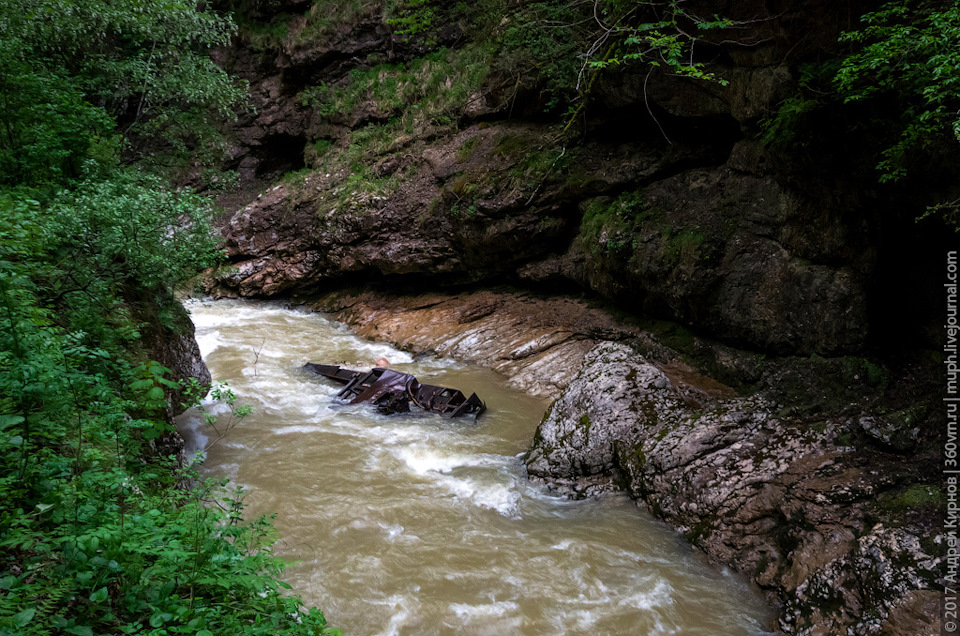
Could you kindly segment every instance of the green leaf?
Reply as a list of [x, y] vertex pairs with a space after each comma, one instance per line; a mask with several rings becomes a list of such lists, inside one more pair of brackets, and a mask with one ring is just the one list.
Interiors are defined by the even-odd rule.
[[73, 627], [64, 628], [64, 632], [76, 636], [94, 636], [93, 630], [88, 626], [73, 626]]
[[25, 421], [23, 417], [18, 415], [0, 415], [0, 431], [1, 431], [9, 426], [20, 424]]
[[12, 620], [15, 627], [22, 628], [30, 623], [36, 613], [36, 609], [31, 608], [13, 615]]
[[161, 612], [155, 614], [151, 617], [149, 622], [151, 626], [157, 628], [161, 627], [164, 623], [170, 621], [174, 618], [173, 614], [166, 612]]
[[108, 595], [107, 587], [103, 587], [92, 593], [89, 597], [90, 601], [94, 603], [100, 603], [107, 599]]

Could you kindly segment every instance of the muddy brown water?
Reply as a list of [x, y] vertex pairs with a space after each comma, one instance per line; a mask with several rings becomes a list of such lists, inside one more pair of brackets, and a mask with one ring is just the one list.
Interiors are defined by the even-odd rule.
[[[773, 616], [758, 594], [741, 579], [711, 566], [676, 533], [621, 495], [586, 501], [568, 501], [527, 480], [521, 458], [548, 403], [511, 390], [493, 371], [450, 360], [419, 357], [356, 337], [349, 329], [322, 316], [276, 304], [239, 301], [187, 302], [197, 329], [197, 341], [216, 382], [226, 382], [254, 412], [207, 452], [201, 471], [210, 476], [226, 475], [246, 490], [247, 517], [276, 512], [277, 555], [294, 562], [284, 575], [306, 602], [321, 607], [329, 622], [350, 635], [397, 634], [673, 634], [736, 635], [765, 633]], [[306, 361], [370, 367], [380, 356], [423, 381], [477, 392], [489, 406], [477, 423], [425, 415], [382, 416], [368, 405], [344, 406], [333, 401], [338, 385], [299, 369]], [[194, 411], [179, 418], [190, 451], [205, 447], [212, 436]]]

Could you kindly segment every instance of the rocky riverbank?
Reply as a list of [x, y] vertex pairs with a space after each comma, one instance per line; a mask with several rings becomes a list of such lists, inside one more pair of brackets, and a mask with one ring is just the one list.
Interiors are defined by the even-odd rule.
[[[697, 49], [720, 82], [709, 83], [631, 64], [603, 74], [573, 101], [582, 117], [567, 122], [546, 103], [563, 99], [561, 57], [542, 48], [564, 46], [543, 24], [537, 3], [520, 3], [484, 28], [451, 19], [430, 44], [395, 32], [391, 5], [376, 0], [350, 10], [296, 0], [241, 5], [242, 34], [218, 62], [249, 82], [255, 107], [231, 127], [226, 168], [234, 171], [241, 187], [220, 197], [230, 212], [220, 220], [230, 267], [214, 273], [207, 288], [224, 296], [296, 298], [351, 324], [364, 336], [490, 366], [526, 392], [555, 399], [527, 456], [529, 473], [575, 496], [622, 487], [716, 560], [750, 576], [781, 609], [781, 628], [797, 634], [920, 634], [935, 630], [939, 509], [937, 376], [941, 301], [933, 284], [949, 237], [936, 223], [915, 221], [929, 203], [953, 199], [956, 167], [948, 161], [897, 185], [877, 185], [875, 155], [849, 110], [803, 92], [842, 55], [838, 34], [855, 28], [870, 3], [742, 3], [722, 9], [698, 0], [685, 10], [733, 18], [736, 26], [705, 34]], [[624, 319], [568, 296], [581, 293], [611, 304]], [[539, 293], [492, 290], [502, 284]], [[366, 292], [334, 292], [363, 284]]]
[[[756, 374], [750, 390], [737, 391], [688, 365], [690, 354], [665, 345], [670, 336], [659, 327], [614, 319], [609, 313], [578, 300], [536, 297], [508, 290], [448, 295], [331, 294], [309, 303], [354, 327], [360, 334], [418, 352], [429, 352], [483, 364], [504, 373], [517, 388], [556, 399], [539, 427], [526, 461], [530, 475], [576, 498], [619, 487], [678, 529], [713, 560], [749, 576], [780, 609], [780, 628], [795, 634], [922, 634], [938, 632], [936, 579], [939, 563], [933, 525], [939, 490], [923, 483], [928, 431], [912, 409], [885, 415], [870, 415], [868, 368], [848, 361], [846, 396], [862, 392], [860, 401], [843, 404], [841, 395], [827, 396], [825, 385], [837, 383], [826, 364], [791, 358], [757, 362], [752, 354], [692, 336], [691, 349], [710, 349], [713, 360], [723, 360], [730, 381]], [[789, 379], [804, 373], [824, 376], [805, 385]], [[784, 402], [784, 383], [792, 383], [793, 408]], [[800, 393], [808, 398], [806, 413], [797, 410]], [[886, 383], [910, 383], [908, 378], [887, 378]]]

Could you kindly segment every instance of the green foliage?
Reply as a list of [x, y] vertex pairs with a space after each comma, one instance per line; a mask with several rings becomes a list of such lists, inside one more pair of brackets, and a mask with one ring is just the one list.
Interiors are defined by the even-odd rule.
[[913, 159], [926, 148], [951, 138], [960, 141], [960, 7], [955, 3], [941, 3], [919, 0], [899, 0], [885, 4], [880, 10], [861, 16], [862, 29], [842, 34], [841, 41], [851, 44], [855, 51], [845, 58], [836, 76], [836, 89], [846, 102], [889, 102], [895, 107], [884, 112], [897, 114], [892, 118], [887, 116], [882, 134], [887, 144], [877, 165], [881, 181], [895, 181], [906, 176]]
[[785, 148], [792, 146], [800, 135], [806, 117], [820, 106], [819, 102], [813, 99], [809, 99], [805, 94], [799, 94], [788, 98], [781, 103], [775, 113], [765, 118], [761, 122], [762, 130], [761, 140], [766, 146]]
[[471, 219], [477, 217], [477, 211], [475, 205], [471, 204], [471, 205], [464, 206], [459, 203], [456, 203], [451, 206], [450, 212], [450, 216], [454, 218], [459, 218], [462, 216]]
[[480, 144], [481, 138], [476, 136], [467, 139], [458, 147], [456, 153], [458, 162], [463, 163], [468, 161], [475, 153]]
[[210, 201], [191, 192], [166, 189], [158, 178], [130, 171], [118, 173], [113, 179], [83, 182], [75, 190], [62, 194], [49, 209], [49, 232], [56, 237], [55, 258], [70, 265], [62, 280], [71, 281], [79, 288], [86, 288], [98, 281], [148, 291], [176, 287], [204, 268], [214, 265], [221, 257], [211, 227], [213, 209]]
[[322, 85], [305, 90], [299, 97], [302, 104], [316, 109], [322, 116], [330, 118], [347, 118], [362, 106], [374, 106], [379, 120], [386, 120], [402, 116], [414, 118], [416, 126], [448, 126], [456, 122], [471, 96], [478, 92], [487, 76], [492, 55], [490, 47], [472, 45], [456, 50], [441, 49], [403, 65], [379, 65], [365, 71], [357, 69], [351, 71], [345, 86]]
[[[354, 70], [347, 85], [315, 87], [302, 95], [303, 102], [318, 107], [324, 116], [341, 117], [372, 101], [382, 110], [394, 113], [416, 109], [436, 85], [421, 92], [418, 86], [430, 83], [439, 74], [447, 89], [427, 101], [444, 101], [447, 107], [431, 109], [448, 117], [481, 87], [491, 70], [506, 85], [535, 85], [540, 91], [539, 106], [546, 112], [562, 114], [590, 91], [584, 79], [598, 76], [599, 71], [641, 64], [684, 76], [721, 82], [693, 54], [697, 33], [730, 25], [725, 19], [703, 20], [687, 14], [677, 2], [649, 3], [635, 1], [607, 0], [596, 4], [549, 0], [509, 4], [488, 0], [470, 3], [443, 3], [432, 0], [397, 0], [388, 3], [384, 14], [387, 24], [414, 44], [429, 50], [441, 43], [440, 32], [445, 28], [472, 43], [456, 50], [440, 49], [423, 58], [403, 66], [379, 65], [367, 71]], [[448, 59], [452, 70], [444, 69]]]
[[[150, 187], [153, 180], [123, 174], [115, 181], [85, 184], [60, 196], [49, 206], [9, 196], [0, 199], [0, 552], [0, 634], [93, 633], [162, 634], [222, 634], [331, 633], [317, 610], [304, 611], [278, 578], [283, 564], [270, 554], [271, 532], [267, 519], [243, 523], [240, 497], [227, 495], [222, 483], [199, 483], [189, 491], [175, 490], [177, 482], [197, 480], [196, 474], [149, 449], [174, 431], [164, 415], [169, 394], [180, 387], [167, 368], [145, 359], [139, 345], [140, 328], [126, 299], [163, 292], [204, 264], [190, 250], [212, 257], [214, 250], [202, 204], [191, 195]], [[208, 421], [221, 436], [249, 412], [226, 387], [211, 394], [231, 406], [231, 415]]]
[[391, 17], [387, 19], [387, 24], [392, 27], [395, 33], [417, 39], [429, 46], [435, 45], [437, 41], [437, 32], [440, 22], [442, 6], [434, 0], [399, 0], [392, 6]]
[[680, 229], [670, 228], [665, 233], [667, 240], [665, 250], [666, 261], [674, 265], [696, 256], [700, 247], [704, 244], [707, 238], [697, 225], [693, 227]]
[[327, 139], [318, 139], [314, 144], [314, 149], [317, 156], [320, 157], [326, 154], [330, 149], [332, 145], [331, 141]]
[[313, 0], [306, 12], [292, 12], [284, 9], [297, 9], [296, 5], [285, 7], [278, 4], [259, 0], [234, 0], [229, 3], [233, 7], [232, 15], [238, 27], [238, 35], [243, 43], [258, 52], [274, 51], [296, 47], [309, 47], [329, 45], [332, 38], [353, 26], [365, 18], [372, 18], [383, 8], [380, 0]]
[[594, 84], [605, 70], [639, 67], [649, 69], [657, 68], [675, 75], [726, 83], [708, 71], [693, 53], [699, 32], [730, 26], [731, 22], [723, 19], [703, 20], [687, 13], [679, 2], [641, 2], [634, 0], [605, 0], [594, 3], [573, 3], [554, 0], [528, 3], [504, 19], [503, 50], [497, 58], [498, 69], [511, 75], [526, 76], [534, 73], [542, 90], [543, 107], [548, 113], [568, 111], [570, 123], [582, 112]]
[[902, 514], [907, 512], [928, 510], [932, 512], [936, 510], [942, 501], [942, 494], [940, 488], [936, 485], [914, 484], [902, 490], [890, 493], [885, 493], [879, 497], [877, 504], [880, 509], [889, 513]]
[[243, 6], [248, 3], [241, 3], [233, 12], [233, 16], [238, 28], [238, 34], [242, 41], [255, 51], [266, 51], [272, 49], [279, 49], [289, 33], [288, 21], [293, 17], [289, 14], [283, 13], [274, 16], [268, 21], [253, 19], [248, 15], [249, 7]]
[[314, 46], [323, 43], [345, 26], [353, 26], [365, 17], [373, 17], [376, 11], [380, 10], [382, 3], [378, 0], [314, 0], [306, 16], [306, 21], [302, 29], [291, 33], [289, 40], [293, 45]]
[[360, 211], [375, 208], [399, 187], [399, 179], [393, 177], [379, 178], [372, 175], [364, 168], [358, 168], [349, 175], [335, 191], [338, 206], [342, 210]]
[[520, 78], [533, 76], [541, 89], [541, 97], [544, 112], [562, 112], [578, 97], [578, 79], [582, 64], [578, 57], [589, 44], [593, 35], [593, 25], [582, 12], [583, 7], [572, 3], [550, 0], [530, 3], [508, 18], [502, 34], [502, 50], [494, 60], [495, 67], [502, 73]]
[[[226, 115], [241, 93], [203, 53], [206, 48], [226, 43], [233, 29], [229, 21], [181, 0], [152, 3], [139, 0], [0, 0], [0, 295], [0, 636], [56, 633], [83, 636], [97, 634], [334, 634], [316, 609], [305, 610], [278, 577], [284, 565], [272, 556], [269, 519], [242, 522], [242, 502], [220, 483], [200, 482], [195, 472], [163, 453], [175, 433], [167, 417], [169, 399], [184, 392], [167, 368], [149, 359], [142, 332], [176, 328], [179, 318], [173, 290], [220, 257], [211, 227], [212, 204], [193, 193], [172, 189], [157, 177], [119, 167], [122, 153], [137, 159], [135, 141], [197, 147], [204, 134], [198, 125], [209, 111]], [[231, 416], [207, 423], [223, 435], [249, 412], [227, 388], [212, 393], [230, 406]]]
[[633, 246], [625, 241], [634, 235], [641, 225], [651, 218], [651, 208], [645, 198], [642, 190], [624, 193], [612, 201], [605, 199], [596, 199], [589, 204], [582, 219], [579, 235], [587, 248], [595, 254], [618, 254]]
[[[895, 182], [929, 167], [932, 159], [936, 161], [956, 152], [956, 144], [960, 139], [960, 7], [925, 1], [897, 0], [863, 16], [861, 29], [843, 34], [839, 40], [847, 47], [847, 55], [799, 67], [799, 91], [783, 102], [776, 113], [764, 119], [762, 140], [769, 146], [786, 149], [798, 146], [804, 140], [824, 138], [824, 128], [833, 125], [839, 134], [851, 135], [846, 142], [862, 146], [867, 155], [874, 154], [880, 158], [875, 165], [880, 182]], [[960, 232], [960, 200], [935, 203], [920, 218], [940, 216]]]
[[285, 173], [281, 178], [281, 182], [292, 185], [302, 184], [305, 180], [313, 171], [307, 167], [302, 169], [296, 170]]
[[652, 21], [645, 21], [646, 15], [642, 10], [650, 3], [619, 0], [608, 0], [601, 4], [600, 21], [604, 32], [595, 43], [593, 49], [598, 51], [610, 39], [609, 54], [590, 60], [591, 67], [600, 68], [637, 62], [681, 76], [697, 79], [715, 81], [726, 86], [726, 81], [705, 70], [704, 64], [695, 59], [694, 46], [697, 40], [696, 33], [716, 29], [727, 28], [733, 25], [732, 20], [716, 17], [712, 20], [705, 20], [685, 11], [680, 2], [673, 0], [660, 4]]
[[209, 11], [197, 11], [195, 4], [182, 0], [173, 0], [160, 4], [129, 0], [86, 0], [80, 3], [63, 0], [0, 0], [0, 93], [4, 102], [0, 114], [0, 185], [66, 183], [83, 175], [87, 159], [108, 168], [117, 161], [120, 149], [119, 136], [126, 140], [162, 139], [167, 143], [183, 145], [188, 140], [196, 140], [199, 124], [210, 111], [221, 117], [232, 115], [231, 108], [239, 103], [244, 93], [204, 54], [208, 48], [227, 44], [235, 28], [230, 20]]

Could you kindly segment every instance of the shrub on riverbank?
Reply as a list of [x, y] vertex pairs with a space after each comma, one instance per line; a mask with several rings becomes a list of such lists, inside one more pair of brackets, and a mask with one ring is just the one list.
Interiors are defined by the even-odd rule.
[[168, 400], [183, 393], [173, 372], [151, 359], [158, 353], [148, 334], [160, 332], [176, 339], [182, 311], [172, 295], [177, 287], [219, 258], [209, 201], [129, 166], [152, 144], [153, 168], [179, 151], [200, 146], [206, 115], [225, 115], [243, 92], [204, 55], [207, 47], [226, 43], [233, 30], [230, 20], [176, 0], [158, 8], [137, 1], [86, 2], [69, 6], [44, 0], [0, 4], [0, 92], [5, 98], [0, 139], [0, 635], [61, 634], [332, 634], [319, 610], [305, 608], [278, 577], [284, 565], [270, 551], [272, 532], [268, 518], [244, 523], [239, 495], [230, 495], [223, 482], [199, 482], [190, 467], [179, 466]]

